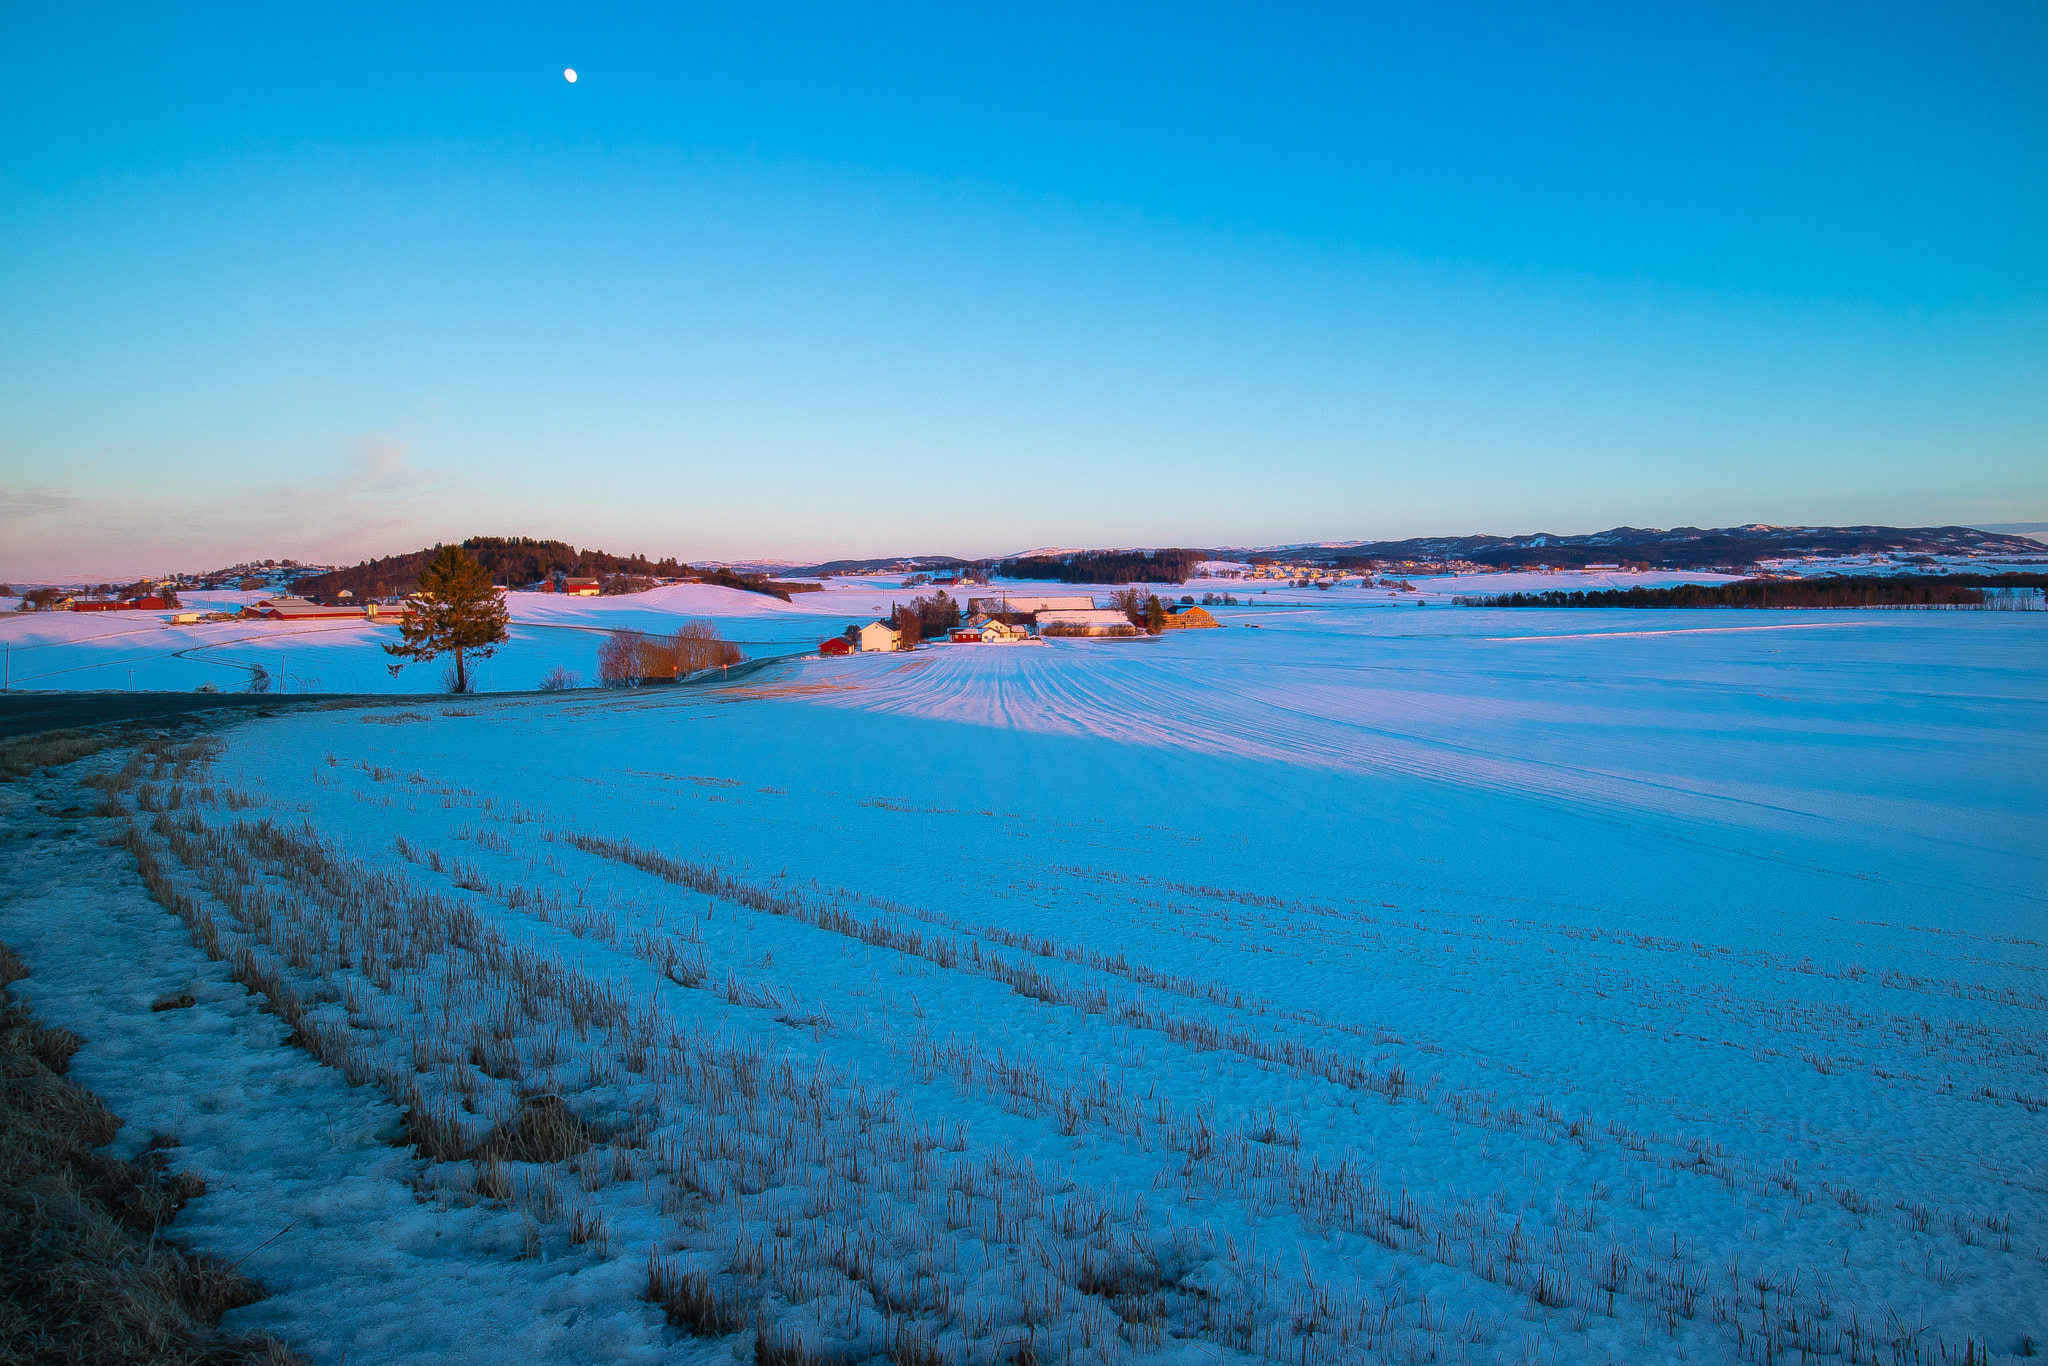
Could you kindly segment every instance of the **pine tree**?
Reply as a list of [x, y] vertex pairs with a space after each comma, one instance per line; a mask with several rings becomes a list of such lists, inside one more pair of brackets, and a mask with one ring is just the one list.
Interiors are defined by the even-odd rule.
[[441, 546], [434, 560], [420, 573], [419, 588], [401, 625], [402, 643], [383, 647], [391, 655], [426, 663], [442, 653], [453, 653], [456, 667], [455, 692], [468, 693], [467, 656], [490, 657], [496, 645], [508, 639], [509, 612], [505, 602], [478, 561], [459, 546]]

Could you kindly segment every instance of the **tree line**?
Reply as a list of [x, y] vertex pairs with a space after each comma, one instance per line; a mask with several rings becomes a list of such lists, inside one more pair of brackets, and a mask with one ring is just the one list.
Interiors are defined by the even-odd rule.
[[695, 620], [684, 623], [673, 635], [663, 636], [623, 630], [613, 631], [598, 648], [599, 681], [606, 687], [634, 687], [647, 682], [672, 681], [706, 669], [741, 663], [746, 657], [738, 645], [721, 639], [719, 628], [711, 621]]
[[[154, 596], [168, 609], [179, 609], [183, 604], [174, 587], [167, 585], [160, 588], [153, 585], [146, 579], [118, 587], [107, 583], [89, 587], [85, 590], [88, 597], [125, 601]], [[42, 587], [28, 590], [22, 594], [16, 610], [29, 612], [53, 609], [71, 594], [60, 588]], [[11, 586], [0, 585], [0, 596], [12, 596]]]
[[1684, 584], [1661, 588], [1633, 587], [1627, 589], [1525, 592], [1455, 598], [1457, 605], [1492, 607], [1636, 608], [1755, 608], [1958, 607], [1983, 605], [1985, 588], [2040, 588], [2048, 585], [2048, 575], [2015, 573], [2002, 575], [1963, 574], [1906, 578], [1883, 576], [1835, 576], [1778, 580], [1748, 580], [1716, 585]]
[[1119, 585], [1148, 582], [1184, 583], [1199, 564], [1209, 557], [1207, 551], [1175, 548], [1152, 551], [1087, 551], [1059, 556], [1026, 556], [995, 562], [990, 573], [1017, 579]]

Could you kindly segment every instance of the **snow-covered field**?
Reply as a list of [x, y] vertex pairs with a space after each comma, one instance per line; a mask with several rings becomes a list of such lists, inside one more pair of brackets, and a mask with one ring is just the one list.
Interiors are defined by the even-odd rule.
[[[788, 662], [726, 689], [391, 703], [284, 715], [87, 763], [124, 815], [64, 815], [102, 800], [55, 774], [0, 790], [12, 832], [0, 931], [37, 969], [26, 994], [89, 1039], [73, 1070], [130, 1120], [123, 1143], [173, 1131], [212, 1186], [177, 1227], [238, 1257], [276, 1293], [231, 1320], [297, 1341], [314, 1361], [853, 1360], [1929, 1361], [2048, 1344], [2048, 949], [2043, 946], [2048, 617], [2029, 613], [1497, 612], [1444, 606], [1461, 578], [1421, 608], [1373, 589], [1253, 593], [1225, 631]], [[797, 647], [889, 601], [867, 583], [725, 618]], [[520, 673], [541, 672], [547, 628], [610, 625], [649, 607], [713, 616], [708, 599], [643, 596], [521, 610]], [[198, 1007], [151, 1015], [154, 995], [196, 982]], [[143, 867], [95, 842], [124, 832]]]
[[[222, 691], [244, 690], [259, 666], [284, 692], [430, 693], [440, 690], [444, 663], [397, 665], [380, 647], [399, 638], [396, 626], [344, 620], [291, 623], [240, 620], [177, 626], [168, 612], [20, 613], [0, 598], [0, 647], [4, 647], [9, 687], [35, 690], [191, 690], [209, 684]], [[483, 691], [529, 691], [557, 667], [594, 682], [596, 650], [607, 632], [618, 628], [667, 634], [688, 619], [712, 619], [753, 658], [805, 652], [844, 627], [888, 615], [894, 604], [936, 591], [928, 586], [905, 588], [900, 576], [829, 580], [819, 592], [794, 594], [792, 602], [715, 586], [678, 585], [620, 597], [575, 598], [529, 593], [508, 594], [512, 639], [473, 670]], [[1537, 588], [1722, 581], [1723, 576], [1671, 573], [1558, 575], [1508, 574], [1410, 580], [1414, 592], [1360, 587], [1356, 581], [1328, 591], [1217, 580], [1145, 587], [1176, 596], [1227, 592], [1262, 606], [1412, 607], [1418, 600], [1446, 606], [1454, 595]], [[1091, 592], [1105, 604], [1110, 588], [1011, 581], [986, 588], [948, 590], [963, 605], [970, 594]], [[189, 610], [232, 612], [269, 594], [232, 592], [187, 592], [183, 602]]]

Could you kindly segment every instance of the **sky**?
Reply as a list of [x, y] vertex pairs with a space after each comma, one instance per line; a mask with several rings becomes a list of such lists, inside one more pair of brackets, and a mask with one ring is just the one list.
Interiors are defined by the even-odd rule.
[[1045, 546], [1207, 546], [1670, 525], [2020, 523], [2048, 515], [2048, 8], [1950, 2], [1919, 5], [1632, 5], [426, 6], [6, 4], [0, 18], [0, 576], [143, 573], [278, 556], [341, 563], [475, 534], [523, 534], [681, 558], [989, 555]]

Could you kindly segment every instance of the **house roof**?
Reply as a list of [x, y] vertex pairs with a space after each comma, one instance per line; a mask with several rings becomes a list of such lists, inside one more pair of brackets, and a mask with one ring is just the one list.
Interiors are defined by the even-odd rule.
[[1129, 625], [1129, 619], [1123, 611], [1110, 609], [1092, 609], [1088, 610], [1065, 610], [1040, 612], [1037, 617], [1041, 626], [1049, 624], [1066, 625]]

